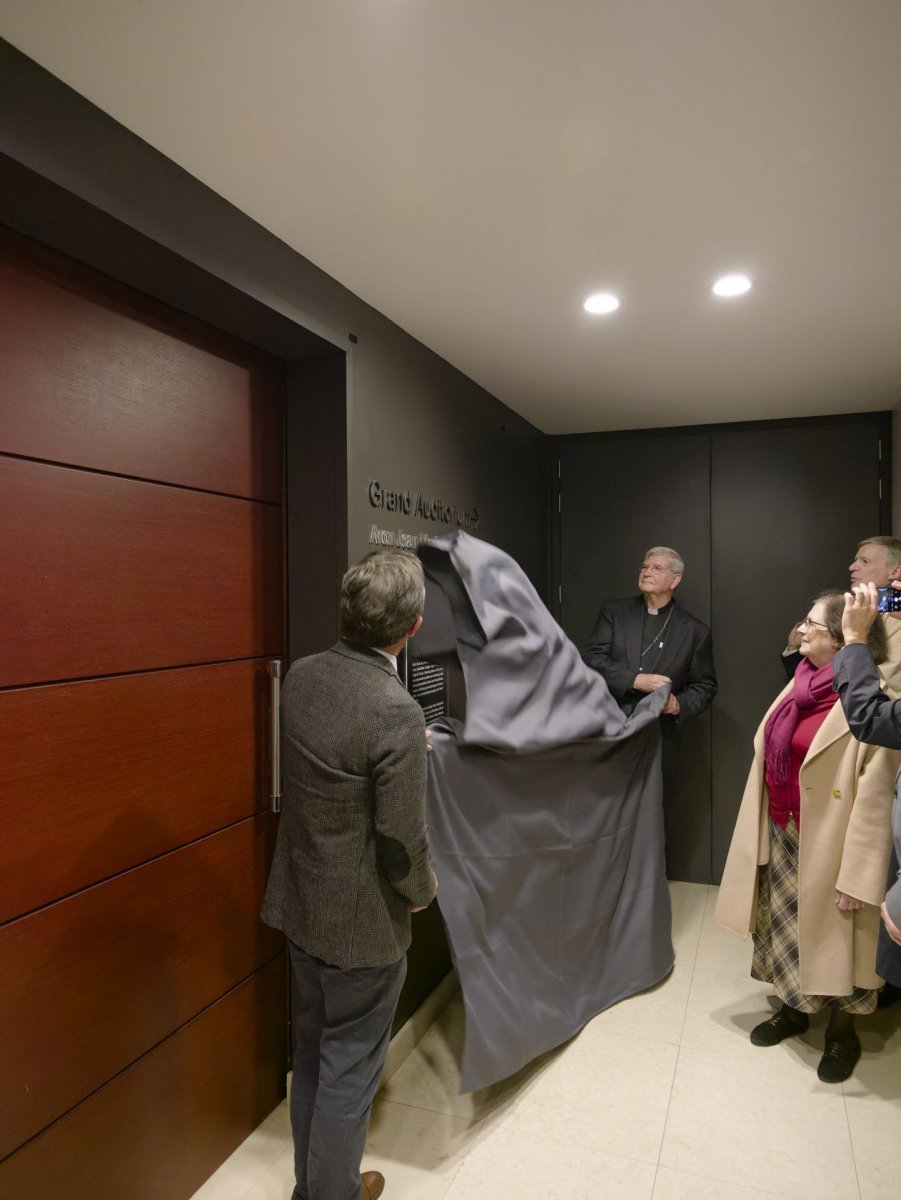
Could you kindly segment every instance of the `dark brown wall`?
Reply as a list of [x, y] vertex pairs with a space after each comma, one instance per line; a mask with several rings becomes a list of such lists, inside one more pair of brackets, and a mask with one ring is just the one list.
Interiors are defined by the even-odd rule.
[[[346, 564], [367, 551], [370, 524], [393, 525], [369, 507], [368, 489], [371, 478], [481, 512], [477, 534], [498, 544], [518, 559], [542, 594], [547, 593], [546, 439], [524, 420], [261, 227], [6, 43], [0, 43], [4, 96], [0, 117], [0, 221], [278, 356], [288, 364], [287, 450], [288, 624], [291, 656], [328, 646], [336, 634], [337, 583]], [[431, 915], [417, 919], [409, 979], [398, 1016], [411, 1012], [448, 969], [448, 956], [439, 920]], [[425, 529], [438, 534], [451, 526], [429, 522]], [[403, 524], [408, 533], [421, 530], [419, 521]]]

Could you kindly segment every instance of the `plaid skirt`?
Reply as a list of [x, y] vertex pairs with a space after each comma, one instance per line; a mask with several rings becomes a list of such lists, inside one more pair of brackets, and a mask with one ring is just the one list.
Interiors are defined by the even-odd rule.
[[753, 937], [754, 947], [751, 974], [754, 979], [773, 984], [776, 995], [782, 1002], [803, 1013], [815, 1013], [826, 1007], [851, 1014], [863, 1015], [875, 1011], [878, 992], [872, 989], [855, 988], [850, 995], [839, 997], [804, 994], [800, 987], [798, 931], [798, 880], [799, 832], [791, 817], [785, 830], [770, 821], [770, 862], [760, 868], [756, 931]]

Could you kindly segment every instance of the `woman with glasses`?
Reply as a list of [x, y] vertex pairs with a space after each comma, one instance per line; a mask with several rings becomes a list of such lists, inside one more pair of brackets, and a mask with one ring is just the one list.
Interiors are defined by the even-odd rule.
[[[839, 591], [817, 595], [800, 627], [802, 660], [794, 677], [768, 710], [754, 738], [754, 760], [741, 804], [715, 911], [717, 923], [755, 939], [751, 977], [772, 984], [781, 1007], [751, 1031], [752, 1044], [769, 1047], [807, 1031], [810, 1013], [829, 1010], [824, 1052], [816, 1072], [822, 1082], [840, 1082], [850, 1077], [861, 1051], [853, 1018], [874, 1011], [881, 979], [875, 974], [876, 942], [891, 839], [892, 788], [899, 752], [863, 745], [852, 736], [834, 689], [833, 659], [843, 644], [841, 621], [845, 598]], [[884, 627], [875, 622], [867, 644], [876, 665], [884, 661], [887, 653]]]

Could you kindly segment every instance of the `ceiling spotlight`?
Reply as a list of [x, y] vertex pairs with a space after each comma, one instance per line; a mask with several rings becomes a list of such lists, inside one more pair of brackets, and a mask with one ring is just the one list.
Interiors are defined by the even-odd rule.
[[619, 299], [611, 293], [597, 293], [588, 297], [585, 301], [583, 306], [586, 311], [592, 314], [609, 314], [616, 310], [620, 305]]
[[732, 274], [721, 277], [713, 284], [712, 291], [717, 295], [723, 297], [734, 297], [746, 293], [752, 286], [751, 280], [743, 274]]

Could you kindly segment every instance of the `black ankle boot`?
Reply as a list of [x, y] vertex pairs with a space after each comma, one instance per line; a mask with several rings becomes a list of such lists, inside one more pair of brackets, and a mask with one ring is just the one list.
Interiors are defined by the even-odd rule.
[[784, 1003], [779, 1011], [772, 1017], [758, 1025], [751, 1031], [750, 1038], [752, 1044], [759, 1046], [773, 1046], [790, 1037], [799, 1035], [807, 1031], [809, 1024], [809, 1019], [807, 1014], [799, 1012]]
[[824, 1053], [817, 1068], [817, 1075], [821, 1082], [842, 1083], [850, 1077], [861, 1055], [861, 1043], [855, 1033], [851, 1038], [844, 1040], [826, 1040]]
[[854, 1015], [846, 1012], [832, 1011], [826, 1031], [824, 1052], [817, 1069], [818, 1078], [823, 1082], [840, 1083], [848, 1079], [861, 1055], [861, 1044], [855, 1030]]

